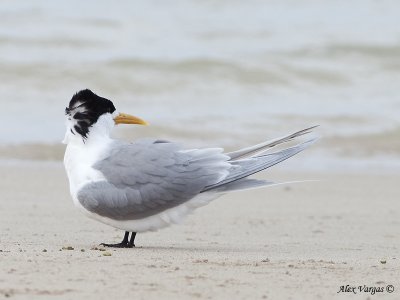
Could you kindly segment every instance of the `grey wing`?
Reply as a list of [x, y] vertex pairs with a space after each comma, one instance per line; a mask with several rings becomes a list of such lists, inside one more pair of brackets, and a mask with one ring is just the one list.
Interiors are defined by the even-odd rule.
[[216, 184], [228, 176], [231, 165], [227, 162], [229, 157], [223, 154], [221, 149], [217, 148], [197, 150], [183, 150], [176, 144], [163, 141], [151, 140], [145, 140], [130, 144], [116, 144], [111, 148], [108, 156], [94, 165], [93, 167], [101, 172], [105, 177], [107, 181], [96, 182], [87, 185], [80, 190], [77, 196], [81, 204], [88, 210], [99, 215], [118, 220], [132, 220], [144, 218], [161, 212], [184, 203], [200, 193], [205, 187]]

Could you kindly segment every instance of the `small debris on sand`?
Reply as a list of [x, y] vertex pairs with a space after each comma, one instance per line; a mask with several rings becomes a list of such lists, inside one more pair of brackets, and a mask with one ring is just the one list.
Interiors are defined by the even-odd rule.
[[62, 251], [63, 250], [71, 251], [75, 249], [71, 246], [66, 246], [62, 247]]

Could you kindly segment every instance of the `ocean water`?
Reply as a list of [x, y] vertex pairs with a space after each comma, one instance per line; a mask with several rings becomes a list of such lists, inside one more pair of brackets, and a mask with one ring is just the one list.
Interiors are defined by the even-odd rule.
[[231, 148], [257, 142], [310, 126], [320, 124], [317, 134], [323, 137], [317, 147], [319, 157], [329, 156], [364, 161], [369, 159], [395, 166], [400, 160], [400, 2], [363, 0], [343, 1], [290, 0], [246, 1], [227, 0], [147, 1], [120, 1], [116, 4], [108, 1], [22, 1], [0, 0], [0, 156], [11, 157], [23, 151], [22, 157], [34, 158], [59, 157], [60, 146], [56, 146], [64, 135], [64, 109], [74, 92], [86, 87], [114, 101], [118, 110], [141, 116], [153, 125], [148, 128], [120, 128], [116, 134], [127, 138], [150, 135], [179, 140], [191, 146], [223, 146]]

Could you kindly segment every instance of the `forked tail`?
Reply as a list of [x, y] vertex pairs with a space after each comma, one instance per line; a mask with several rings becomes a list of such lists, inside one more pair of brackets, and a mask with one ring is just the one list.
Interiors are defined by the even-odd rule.
[[267, 181], [247, 178], [247, 177], [271, 167], [301, 152], [313, 144], [318, 139], [316, 138], [310, 139], [305, 142], [296, 145], [273, 153], [266, 153], [269, 149], [279, 144], [287, 142], [297, 137], [310, 132], [316, 126], [298, 132], [285, 137], [229, 153], [226, 154], [231, 157], [230, 164], [231, 162], [232, 167], [228, 176], [223, 180], [218, 183], [206, 187], [202, 192], [204, 192], [212, 190], [216, 192], [225, 192], [249, 189], [270, 185], [274, 183]]

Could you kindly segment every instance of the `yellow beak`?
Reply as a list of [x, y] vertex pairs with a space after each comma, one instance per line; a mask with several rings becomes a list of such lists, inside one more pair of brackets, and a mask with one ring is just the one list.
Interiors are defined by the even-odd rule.
[[115, 116], [114, 121], [116, 125], [121, 124], [134, 124], [143, 125], [147, 125], [149, 124], [145, 121], [139, 118], [128, 114], [122, 113], [121, 113], [116, 117]]

